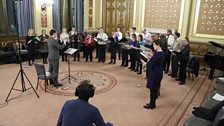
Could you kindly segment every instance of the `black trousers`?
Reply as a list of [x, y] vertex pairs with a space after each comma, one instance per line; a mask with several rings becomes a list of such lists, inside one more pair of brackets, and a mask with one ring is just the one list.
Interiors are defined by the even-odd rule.
[[121, 52], [122, 54], [121, 49], [121, 45], [119, 43], [117, 47], [118, 53], [118, 57], [120, 61], [121, 58]]
[[98, 49], [99, 51], [98, 46], [98, 42], [96, 42], [95, 45], [96, 53], [96, 57], [94, 58], [98, 58]]
[[166, 52], [166, 56], [165, 61], [166, 61], [164, 65], [164, 71], [167, 72], [169, 71], [170, 63], [171, 57], [171, 53], [168, 49]]
[[105, 55], [106, 45], [102, 45], [98, 44], [98, 62], [103, 62], [104, 64], [105, 60]]
[[122, 47], [122, 64], [120, 65], [128, 66], [128, 50], [127, 49], [123, 49]]
[[30, 52], [32, 53], [28, 52], [27, 57], [28, 55], [28, 62], [30, 66], [31, 64], [31, 60], [32, 62], [33, 63], [34, 63], [36, 55], [36, 53], [34, 52]]
[[67, 61], [67, 54], [63, 53], [62, 54], [62, 62], [65, 61]]
[[87, 57], [86, 56], [86, 47], [84, 43], [83, 45], [83, 58]]
[[136, 62], [136, 50], [135, 49], [131, 49], [130, 51], [130, 55], [131, 67], [130, 65], [131, 70], [135, 70]]
[[171, 61], [172, 59], [171, 66], [172, 71], [171, 75], [173, 76], [177, 76], [178, 70], [179, 66], [178, 68], [179, 62], [179, 54], [177, 53], [172, 53], [172, 56]]
[[43, 64], [47, 64], [47, 62], [48, 52], [44, 52], [40, 53], [40, 54], [42, 58]]
[[142, 74], [142, 62], [141, 61], [137, 61], [136, 64], [136, 70], [135, 68], [136, 72], [139, 72], [139, 74]]
[[136, 50], [136, 65], [135, 70], [137, 73], [138, 71], [140, 75], [142, 72], [142, 63], [140, 59], [140, 51]]
[[78, 61], [80, 61], [80, 42], [76, 42], [78, 43], [74, 43], [74, 48], [78, 49], [74, 54], [74, 60], [75, 62], [77, 57]]
[[58, 80], [59, 66], [59, 59], [54, 59], [56, 60], [49, 60], [49, 68], [48, 72], [50, 72], [52, 74], [58, 75], [53, 79], [55, 80], [50, 80], [50, 83], [54, 83], [56, 86], [58, 84]]
[[149, 105], [152, 107], [156, 107], [156, 101], [158, 93], [158, 89], [156, 88], [150, 88], [150, 100]]
[[181, 82], [185, 82], [186, 78], [186, 69], [188, 61], [187, 59], [180, 59], [180, 68], [179, 75], [179, 79]]
[[94, 48], [93, 46], [85, 46], [85, 53], [86, 63], [88, 60], [88, 58], [90, 58], [90, 62], [92, 62], [93, 57], [92, 53]]
[[111, 51], [111, 58], [110, 62], [116, 63], [116, 51]]

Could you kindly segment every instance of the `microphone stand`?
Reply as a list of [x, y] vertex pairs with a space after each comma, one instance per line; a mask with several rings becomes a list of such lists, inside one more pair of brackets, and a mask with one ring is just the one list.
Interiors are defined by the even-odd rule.
[[[9, 101], [9, 97], [13, 89], [14, 90], [19, 91], [23, 93], [24, 92], [30, 89], [34, 89], [33, 90], [38, 98], [39, 98], [39, 96], [31, 83], [24, 71], [22, 66], [21, 57], [21, 44], [20, 39], [18, 25], [19, 27], [18, 21], [16, 17], [16, 13], [15, 4], [17, 1], [17, 0], [15, 0], [13, 2], [14, 18], [15, 25], [17, 34], [18, 44], [19, 48], [18, 46], [18, 57], [20, 69], [17, 75], [11, 88], [7, 97], [5, 101], [7, 102]], [[17, 81], [19, 76], [21, 77], [21, 89], [15, 89], [14, 87]], [[25, 78], [28, 81], [31, 87], [30, 88], [26, 88], [25, 83]], [[22, 0], [18, 0], [19, 3], [19, 1], [20, 1]]]

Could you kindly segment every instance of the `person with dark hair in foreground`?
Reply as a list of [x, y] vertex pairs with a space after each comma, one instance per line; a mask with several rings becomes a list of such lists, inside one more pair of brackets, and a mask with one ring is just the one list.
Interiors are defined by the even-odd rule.
[[[147, 63], [147, 83], [146, 87], [150, 89], [150, 102], [145, 105], [144, 108], [148, 109], [152, 109], [156, 108], [156, 101], [158, 93], [159, 88], [161, 84], [161, 81], [163, 77], [163, 65], [165, 61], [165, 55], [163, 51], [162, 50], [163, 43], [159, 40], [155, 40], [157, 41], [154, 41], [153, 45], [155, 52], [152, 57]], [[151, 54], [150, 52], [149, 54]]]
[[78, 98], [79, 99], [66, 101], [61, 111], [57, 124], [57, 126], [100, 126], [113, 126], [113, 125], [109, 123], [105, 123], [101, 115], [99, 110], [88, 102], [89, 98], [90, 98], [94, 97], [95, 87], [91, 84], [89, 80], [85, 80], [80, 82], [79, 86], [76, 87], [75, 94]]

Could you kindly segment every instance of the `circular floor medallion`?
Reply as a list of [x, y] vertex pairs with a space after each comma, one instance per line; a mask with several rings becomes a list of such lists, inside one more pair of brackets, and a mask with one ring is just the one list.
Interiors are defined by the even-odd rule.
[[[74, 93], [75, 89], [79, 83], [81, 81], [86, 79], [90, 80], [92, 84], [96, 87], [95, 93], [97, 94], [105, 92], [111, 89], [116, 85], [117, 81], [114, 77], [108, 74], [102, 72], [94, 71], [71, 71], [70, 83], [69, 85], [68, 74], [67, 72], [60, 72], [59, 75], [59, 83], [62, 83], [63, 85], [64, 86], [60, 87], [57, 89], [51, 85], [49, 86], [47, 86], [47, 92], [52, 94], [66, 96], [74, 96]], [[44, 90], [44, 83], [42, 82], [40, 87]]]

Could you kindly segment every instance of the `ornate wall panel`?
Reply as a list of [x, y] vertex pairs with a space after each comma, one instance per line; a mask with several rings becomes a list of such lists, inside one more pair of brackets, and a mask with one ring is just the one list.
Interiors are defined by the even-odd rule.
[[89, 23], [88, 21], [89, 27], [93, 27], [93, 0], [89, 0], [89, 13], [88, 11], [89, 15], [88, 17], [89, 19]]
[[122, 32], [124, 32], [128, 30], [129, 28], [129, 12], [130, 0], [107, 0], [106, 3], [106, 31], [107, 33], [111, 33], [112, 30], [118, 26], [119, 27], [120, 27]]
[[168, 28], [174, 29], [178, 29], [179, 28], [180, 16], [181, 14], [182, 0], [146, 0], [145, 3], [145, 10], [144, 23], [144, 27], [167, 29]]
[[224, 35], [224, 0], [198, 0], [198, 4], [197, 8], [199, 12], [197, 16], [196, 14], [197, 24], [197, 29], [196, 33], [199, 34], [219, 35]]

